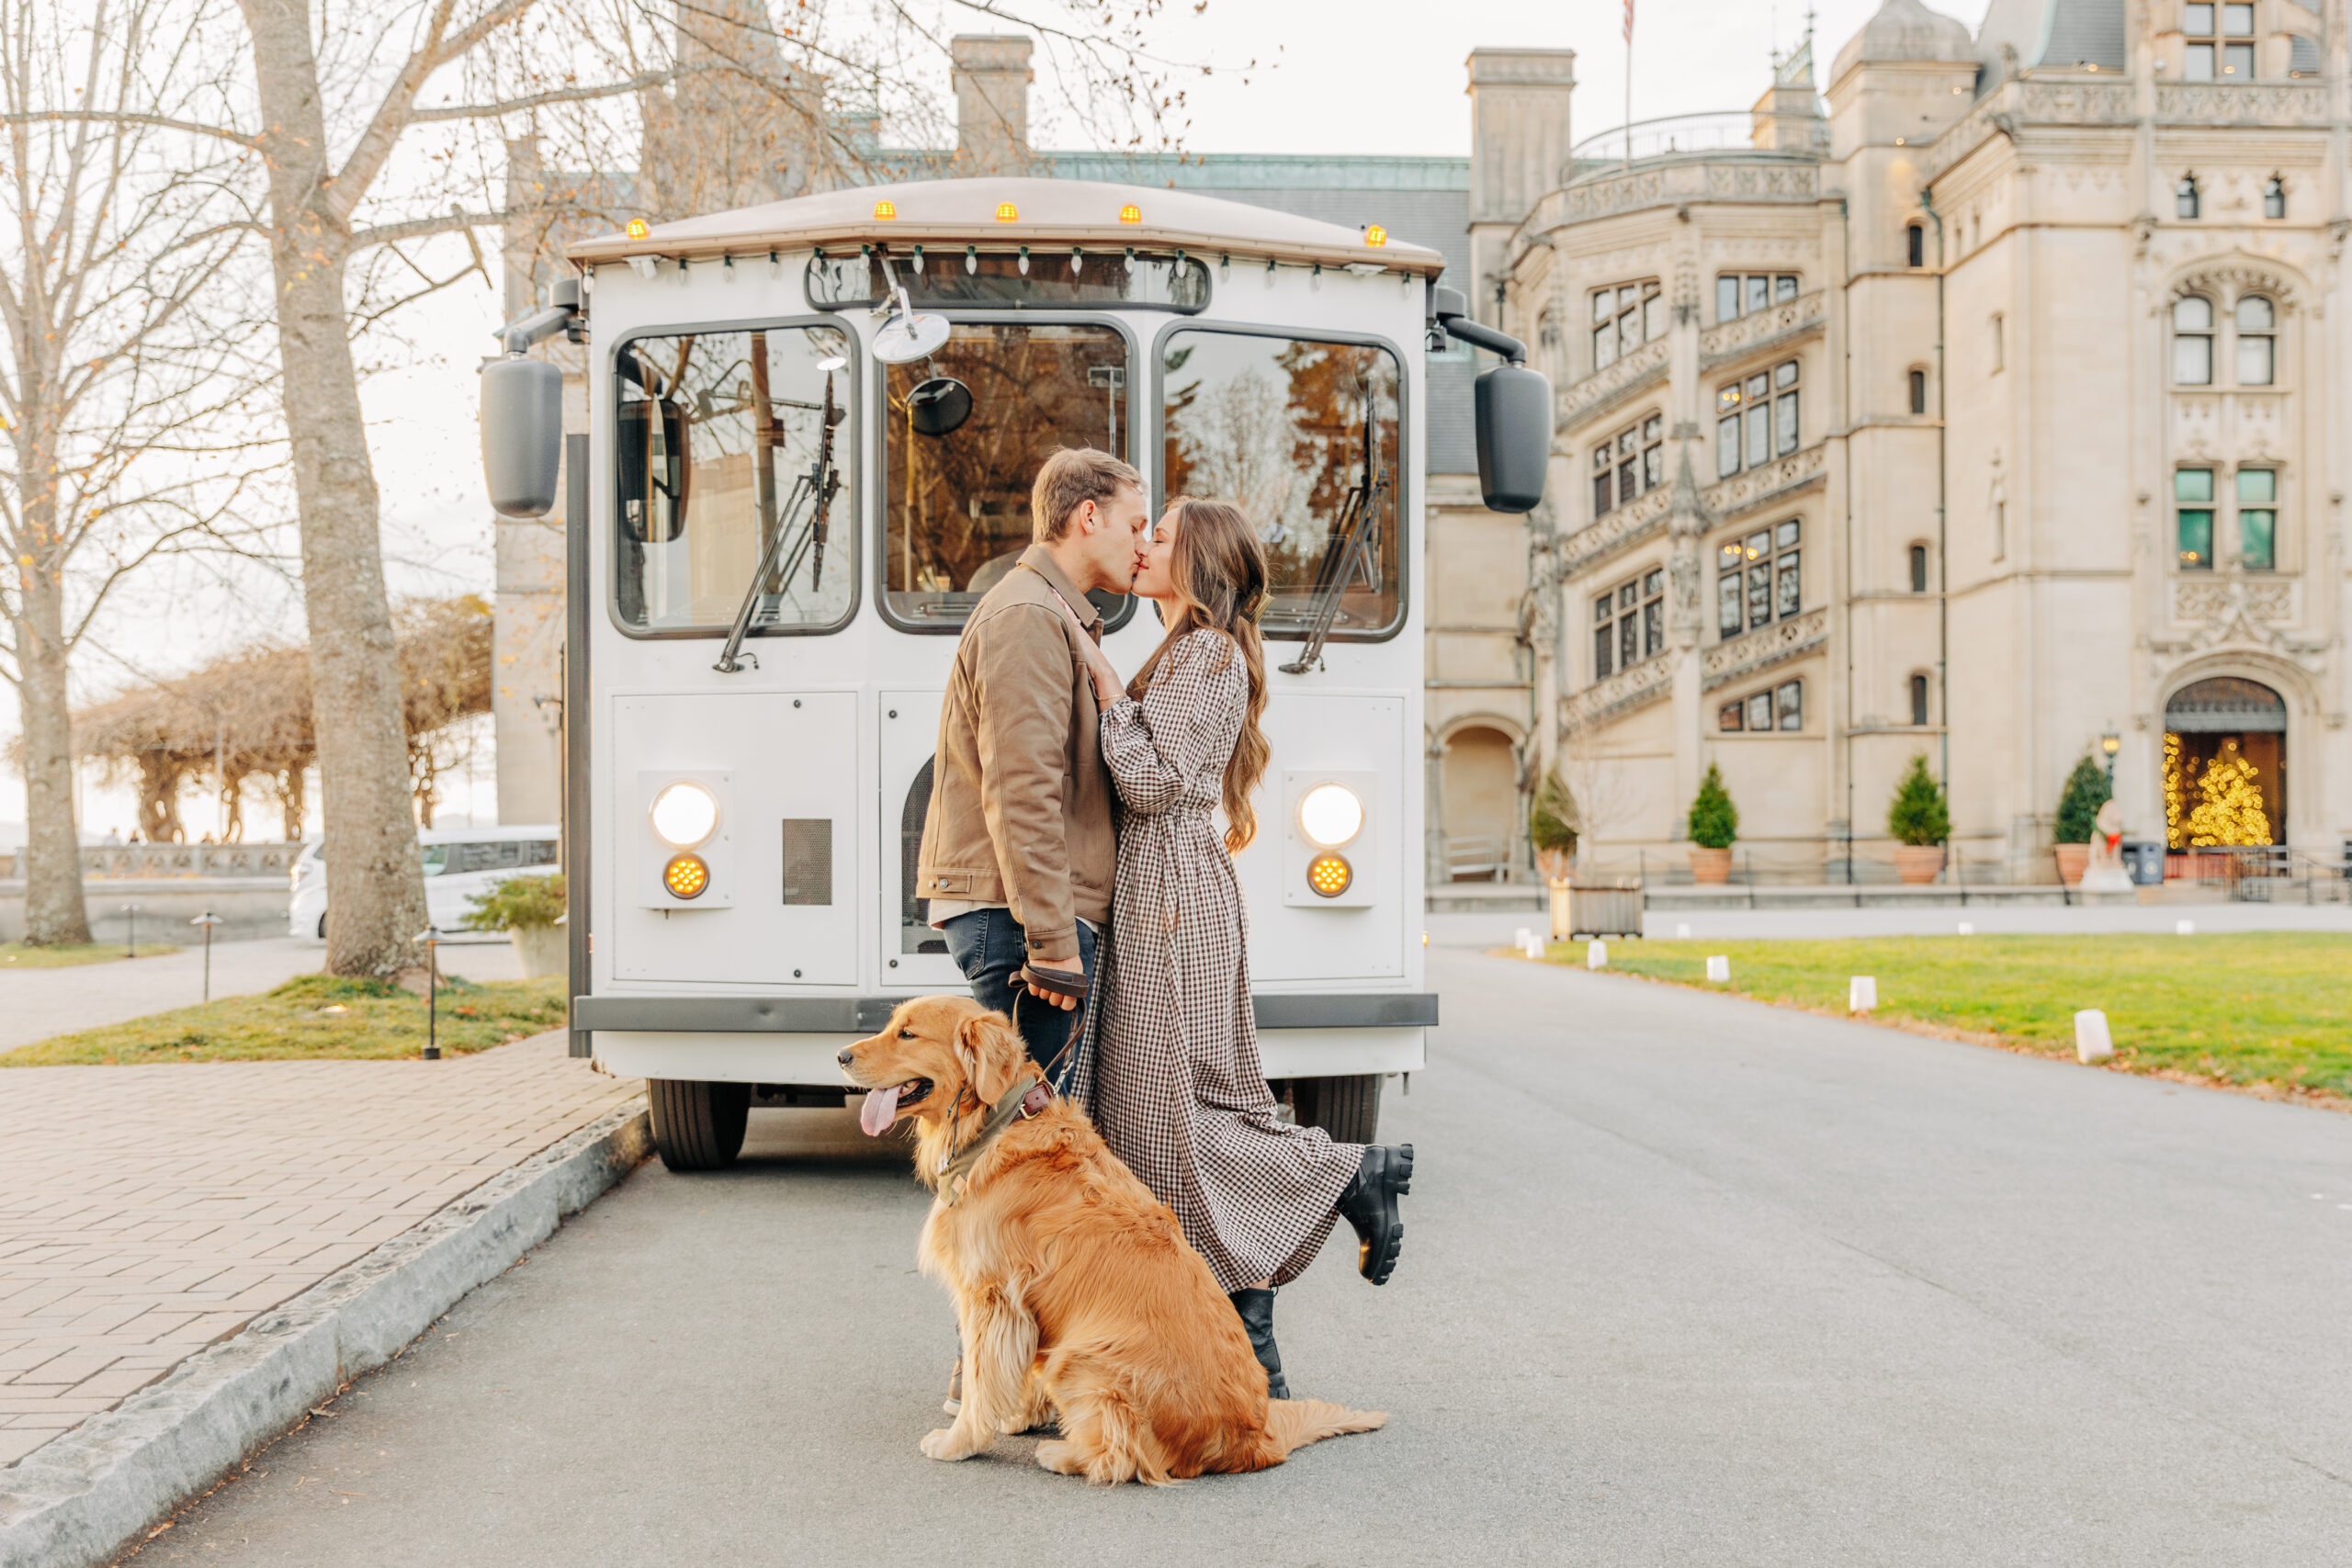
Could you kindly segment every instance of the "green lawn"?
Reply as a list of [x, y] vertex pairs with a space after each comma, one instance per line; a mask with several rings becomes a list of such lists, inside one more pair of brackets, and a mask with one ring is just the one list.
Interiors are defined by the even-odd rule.
[[[65, 967], [121, 960], [133, 954], [122, 944], [91, 944], [62, 946], [31, 947], [11, 942], [0, 944], [0, 967], [38, 968]], [[177, 947], [161, 944], [143, 944], [136, 951], [136, 957], [164, 956], [179, 951]]]
[[[0, 1067], [256, 1060], [414, 1058], [421, 1055], [427, 1034], [426, 1000], [385, 982], [309, 975], [291, 979], [266, 994], [230, 998], [49, 1040], [0, 1055]], [[565, 1016], [565, 983], [560, 978], [480, 984], [445, 978], [439, 998], [438, 1044], [448, 1056], [480, 1051], [562, 1025]]]
[[[1777, 1004], [1844, 1013], [1849, 976], [1871, 976], [1877, 981], [1877, 1018], [1998, 1036], [2004, 1043], [2048, 1055], [2073, 1055], [2073, 1013], [2100, 1008], [2108, 1016], [2120, 1066], [2138, 1071], [2171, 1070], [2242, 1085], [2266, 1084], [2352, 1096], [2352, 936], [2307, 932], [2192, 936], [1993, 936], [1762, 942], [1622, 941], [1609, 946], [1610, 968], [1658, 980], [1732, 991]], [[1720, 988], [1704, 980], [1705, 957], [1727, 954], [1732, 981]], [[1552, 943], [1552, 962], [1583, 964], [1586, 943]]]

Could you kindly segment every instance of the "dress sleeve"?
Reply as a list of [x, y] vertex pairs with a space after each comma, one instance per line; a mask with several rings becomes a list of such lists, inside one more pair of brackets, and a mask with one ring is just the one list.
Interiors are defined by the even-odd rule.
[[1140, 815], [1162, 815], [1182, 799], [1187, 784], [1207, 766], [1217, 746], [1225, 711], [1236, 699], [1234, 687], [1247, 679], [1238, 654], [1220, 633], [1204, 629], [1192, 634], [1169, 652], [1142, 700], [1123, 696], [1101, 713], [1102, 752], [1125, 807]]

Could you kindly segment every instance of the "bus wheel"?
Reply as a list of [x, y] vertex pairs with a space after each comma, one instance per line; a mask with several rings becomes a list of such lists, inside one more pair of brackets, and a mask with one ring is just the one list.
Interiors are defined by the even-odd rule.
[[652, 1137], [664, 1166], [673, 1173], [722, 1169], [735, 1160], [744, 1140], [752, 1086], [744, 1083], [650, 1079], [648, 1085]]
[[1368, 1145], [1375, 1141], [1382, 1079], [1380, 1074], [1292, 1080], [1292, 1101], [1299, 1124], [1322, 1127], [1336, 1142]]

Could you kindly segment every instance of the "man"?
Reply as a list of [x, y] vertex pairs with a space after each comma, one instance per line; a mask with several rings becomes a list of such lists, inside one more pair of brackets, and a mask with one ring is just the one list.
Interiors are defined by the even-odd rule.
[[1035, 1058], [1059, 1081], [1075, 1011], [1094, 967], [1095, 935], [1108, 919], [1116, 857], [1112, 783], [1099, 755], [1098, 701], [1065, 605], [1097, 644], [1102, 618], [1085, 595], [1097, 590], [1129, 592], [1146, 547], [1149, 523], [1143, 479], [1131, 466], [1095, 449], [1063, 449], [1047, 459], [1032, 488], [1033, 545], [975, 608], [961, 637], [943, 703], [932, 796], [918, 862], [918, 890], [978, 1002], [1011, 1016]]

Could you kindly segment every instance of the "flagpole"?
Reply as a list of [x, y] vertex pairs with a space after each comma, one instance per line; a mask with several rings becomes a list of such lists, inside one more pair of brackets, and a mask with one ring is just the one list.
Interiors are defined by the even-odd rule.
[[1624, 0], [1623, 34], [1625, 48], [1625, 84], [1623, 168], [1630, 173], [1631, 147], [1633, 64], [1631, 51], [1634, 16], [1634, 0]]

